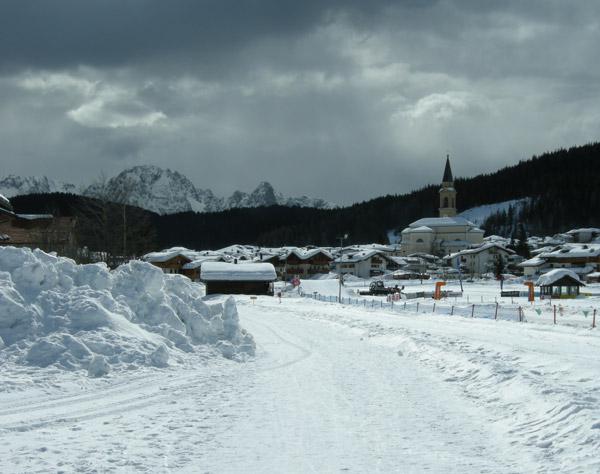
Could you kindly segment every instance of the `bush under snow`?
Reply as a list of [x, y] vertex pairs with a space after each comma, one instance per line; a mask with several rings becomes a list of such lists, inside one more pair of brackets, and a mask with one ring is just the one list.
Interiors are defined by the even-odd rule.
[[133, 261], [110, 272], [104, 264], [77, 265], [70, 259], [53, 256], [42, 251], [0, 246], [0, 356], [18, 363], [41, 367], [53, 365], [68, 370], [87, 370], [90, 376], [102, 376], [113, 368], [146, 365], [165, 367], [173, 355], [194, 351], [195, 346], [211, 346], [219, 350], [225, 357], [241, 360], [255, 352], [253, 337], [240, 328], [235, 302], [231, 297], [223, 303], [206, 304], [203, 300], [199, 286], [181, 275], [166, 275], [158, 268], [145, 262]]

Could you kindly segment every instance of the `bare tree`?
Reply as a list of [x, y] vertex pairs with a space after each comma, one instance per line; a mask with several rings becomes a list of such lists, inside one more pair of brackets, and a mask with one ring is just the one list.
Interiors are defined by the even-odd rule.
[[154, 235], [151, 226], [143, 211], [130, 205], [131, 196], [135, 188], [135, 183], [129, 179], [121, 180], [117, 183], [109, 181], [101, 174], [97, 180], [83, 192], [87, 197], [82, 204], [79, 215], [82, 237], [81, 241], [86, 242], [92, 253], [90, 260], [104, 260], [111, 268], [134, 256], [139, 252], [144, 251], [152, 239], [140, 240], [139, 235]]

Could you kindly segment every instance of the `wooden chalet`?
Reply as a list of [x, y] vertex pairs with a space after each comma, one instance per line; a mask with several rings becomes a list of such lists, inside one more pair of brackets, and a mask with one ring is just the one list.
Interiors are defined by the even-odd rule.
[[18, 247], [38, 248], [45, 251], [55, 251], [60, 254], [68, 254], [76, 247], [75, 233], [76, 219], [72, 217], [55, 217], [51, 215], [28, 215], [0, 213], [0, 245], [8, 245]]
[[175, 247], [163, 251], [146, 254], [142, 259], [160, 268], [165, 274], [180, 274], [185, 276], [196, 282], [200, 281], [200, 272], [201, 264], [206, 261], [218, 261], [222, 260], [222, 256], [210, 255], [206, 256], [194, 251], [181, 247]]
[[283, 265], [282, 272], [287, 276], [297, 275], [300, 276], [309, 276], [318, 274], [329, 273], [331, 264], [334, 258], [325, 250], [318, 248], [309, 250], [295, 249], [286, 254], [283, 258]]

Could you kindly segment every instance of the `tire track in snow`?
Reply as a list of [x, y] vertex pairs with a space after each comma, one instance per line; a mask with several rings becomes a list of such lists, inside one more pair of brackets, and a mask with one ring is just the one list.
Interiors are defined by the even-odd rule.
[[[0, 432], [20, 432], [34, 430], [60, 424], [76, 423], [138, 410], [142, 410], [152, 405], [163, 404], [173, 400], [173, 393], [199, 387], [208, 389], [214, 383], [218, 384], [226, 379], [226, 374], [216, 376], [208, 374], [199, 376], [195, 370], [192, 374], [171, 378], [165, 383], [157, 384], [159, 378], [152, 378], [151, 383], [145, 384], [141, 389], [143, 394], [140, 394], [140, 385], [128, 384], [118, 390], [109, 390], [96, 393], [95, 397], [89, 396], [74, 400], [70, 398], [53, 404], [43, 404], [31, 407], [28, 411], [23, 410], [7, 411], [0, 415]], [[9, 419], [31, 412], [35, 413], [42, 412], [28, 420], [15, 422]], [[133, 390], [134, 396], [130, 395]], [[45, 415], [44, 411], [50, 412]]]

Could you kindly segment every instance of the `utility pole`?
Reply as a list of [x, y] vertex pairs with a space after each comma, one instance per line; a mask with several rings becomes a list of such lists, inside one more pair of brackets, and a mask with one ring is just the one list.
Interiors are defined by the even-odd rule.
[[463, 286], [462, 279], [461, 266], [460, 257], [457, 257], [457, 263], [459, 275], [459, 279], [461, 290], [461, 295], [463, 292]]
[[340, 241], [340, 252], [338, 260], [339, 260], [339, 276], [338, 274], [339, 281], [339, 285], [338, 302], [341, 303], [342, 280], [343, 276], [342, 269], [342, 257], [343, 241], [348, 238], [348, 234], [347, 233], [339, 237]]

